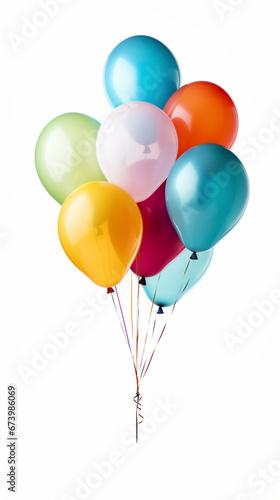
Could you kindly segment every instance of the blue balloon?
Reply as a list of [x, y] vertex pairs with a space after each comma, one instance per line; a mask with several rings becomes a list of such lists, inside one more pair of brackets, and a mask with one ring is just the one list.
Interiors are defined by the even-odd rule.
[[203, 144], [192, 148], [186, 152], [177, 160], [168, 177], [166, 188], [166, 203], [170, 218], [183, 244], [190, 250], [197, 252], [202, 252], [210, 249], [234, 227], [243, 215], [249, 199], [249, 181], [245, 168], [237, 157], [229, 150], [222, 146], [214, 144]]
[[[213, 254], [213, 250], [199, 254], [198, 256], [198, 260], [191, 260], [185, 276], [183, 286], [182, 281], [186, 267], [192, 254], [189, 250], [186, 250], [170, 264], [159, 274], [149, 278], [146, 278], [146, 286], [143, 287], [149, 299], [153, 301], [156, 288], [157, 290], [155, 300], [155, 304], [161, 307], [165, 307], [173, 305], [176, 301], [181, 299], [202, 277], [208, 268], [212, 259]], [[182, 285], [180, 296], [178, 297], [181, 285]]]
[[180, 74], [178, 65], [173, 55], [166, 46], [156, 39], [146, 36], [134, 36], [123, 41], [112, 51], [108, 58], [106, 63], [104, 76], [106, 92], [111, 103], [116, 107], [124, 103], [132, 101], [144, 101], [149, 102], [161, 108], [163, 108], [170, 97], [180, 87]]

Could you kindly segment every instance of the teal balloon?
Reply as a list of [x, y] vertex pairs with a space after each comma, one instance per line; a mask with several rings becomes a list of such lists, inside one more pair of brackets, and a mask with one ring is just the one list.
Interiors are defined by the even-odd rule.
[[183, 244], [190, 250], [194, 252], [203, 252], [212, 248], [237, 224], [246, 209], [249, 197], [249, 181], [245, 168], [237, 157], [229, 150], [222, 146], [214, 144], [201, 144], [187, 151], [177, 160], [168, 177], [166, 187], [166, 202], [169, 216]]
[[180, 299], [193, 288], [196, 283], [200, 280], [207, 270], [211, 262], [213, 254], [213, 250], [202, 253], [198, 255], [198, 260], [191, 260], [182, 285], [183, 276], [192, 253], [188, 250], [186, 250], [170, 264], [159, 274], [149, 278], [146, 278], [146, 285], [143, 287], [149, 299], [152, 303], [156, 290], [155, 304], [162, 307], [172, 306], [176, 301]]
[[145, 101], [153, 104], [163, 109], [164, 106], [171, 96], [180, 87], [180, 74], [178, 65], [173, 55], [167, 47], [159, 41], [149, 36], [134, 36], [123, 41], [112, 51], [107, 60], [104, 73], [104, 82], [107, 95], [114, 108], [129, 101]]

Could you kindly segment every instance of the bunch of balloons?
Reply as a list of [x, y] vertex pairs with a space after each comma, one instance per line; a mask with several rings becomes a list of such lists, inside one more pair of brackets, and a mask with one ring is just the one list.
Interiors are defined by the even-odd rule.
[[[130, 268], [137, 276], [151, 302], [159, 306], [159, 313], [167, 306], [174, 306], [200, 279], [210, 264], [214, 247], [238, 222], [246, 209], [249, 193], [249, 182], [244, 166], [230, 150], [238, 132], [238, 115], [231, 97], [220, 87], [213, 83], [202, 81], [194, 82], [180, 87], [180, 71], [175, 58], [168, 48], [156, 39], [146, 36], [134, 36], [123, 41], [111, 52], [105, 66], [104, 78], [107, 95], [114, 108], [102, 125], [93, 118], [77, 113], [69, 113], [56, 117], [43, 129], [36, 146], [35, 159], [38, 175], [46, 189], [62, 206], [58, 223], [60, 241], [65, 252], [74, 264], [95, 283], [106, 288], [112, 295]], [[149, 357], [139, 364], [138, 344], [136, 344], [136, 358], [132, 348], [125, 322], [123, 327], [133, 358], [137, 381], [137, 408], [140, 408], [139, 384], [150, 363]]]

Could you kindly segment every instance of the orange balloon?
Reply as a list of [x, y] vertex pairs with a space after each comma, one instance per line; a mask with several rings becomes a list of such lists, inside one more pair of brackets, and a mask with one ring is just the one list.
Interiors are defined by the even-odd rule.
[[58, 224], [59, 237], [64, 251], [72, 262], [97, 285], [105, 287], [113, 287], [122, 280], [132, 264], [140, 248], [143, 231], [143, 225], [141, 213], [136, 203], [126, 191], [115, 185], [105, 182], [89, 182], [77, 189], [67, 197], [61, 209]]
[[165, 105], [164, 111], [171, 119], [176, 129], [179, 140], [179, 148], [178, 157], [192, 147], [205, 143], [214, 143], [229, 148], [233, 145], [238, 131], [238, 116], [236, 108], [230, 96], [220, 87], [215, 84], [208, 82], [199, 81], [183, 86], [174, 93]]

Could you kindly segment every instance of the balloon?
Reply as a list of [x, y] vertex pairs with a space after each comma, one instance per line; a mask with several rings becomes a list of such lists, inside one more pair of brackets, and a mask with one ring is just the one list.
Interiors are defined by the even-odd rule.
[[131, 268], [134, 273], [144, 277], [152, 276], [159, 273], [185, 249], [178, 236], [171, 222], [167, 211], [165, 199], [165, 189], [166, 181], [148, 199], [138, 204], [143, 220], [143, 238], [139, 252]]
[[236, 108], [230, 96], [220, 87], [212, 83], [208, 82], [198, 81], [184, 86], [178, 90], [174, 94], [167, 103], [164, 110], [174, 123], [179, 139], [179, 146], [178, 157], [190, 148], [203, 143], [215, 143], [230, 148], [234, 142], [238, 131], [238, 116]]
[[[186, 273], [183, 284], [182, 283], [183, 277], [191, 255], [190, 250], [186, 250], [178, 257], [158, 275], [146, 279], [146, 286], [143, 287], [149, 299], [153, 301], [155, 292], [156, 290], [155, 304], [161, 307], [165, 307], [173, 305], [176, 301], [181, 299], [202, 277], [208, 268], [212, 259], [213, 254], [213, 250], [212, 250], [199, 254], [198, 260], [191, 260]], [[179, 297], [180, 288], [182, 289]]]
[[129, 269], [140, 247], [143, 230], [143, 225], [140, 211], [136, 204], [129, 194], [117, 186], [104, 182], [91, 182], [75, 190], [66, 200], [61, 209], [58, 224], [59, 238], [65, 252], [71, 261], [96, 284], [107, 288], [118, 284], [123, 278]]
[[156, 39], [146, 36], [134, 36], [123, 41], [113, 50], [109, 56], [105, 66], [104, 78], [107, 95], [113, 106], [116, 107], [124, 103], [132, 101], [145, 101], [153, 104], [161, 108], [163, 108], [168, 99], [180, 87], [180, 74], [178, 65], [173, 55], [166, 46]]
[[177, 161], [172, 169], [167, 181], [166, 190], [166, 202], [169, 215], [181, 240], [188, 249], [197, 252], [202, 252], [210, 249], [234, 227], [242, 216], [247, 206], [249, 195], [249, 183], [246, 171], [239, 159], [230, 151], [222, 146], [214, 144], [204, 144], [195, 147], [183, 154]]
[[164, 112], [152, 104], [144, 102], [132, 102], [120, 106], [113, 111], [101, 126], [97, 139], [97, 157], [101, 168], [108, 181], [120, 186], [124, 189], [138, 202], [142, 201], [151, 196], [156, 189], [161, 185], [168, 175], [176, 159], [178, 148], [178, 140], [176, 131], [171, 121]]
[[68, 195], [78, 187], [90, 181], [107, 181], [99, 166], [96, 155], [96, 139], [98, 131], [100, 127], [100, 123], [88, 116], [77, 113], [66, 113], [55, 118], [44, 128], [37, 142], [35, 154], [35, 160], [37, 172], [42, 183], [51, 196], [57, 201], [62, 204]]

